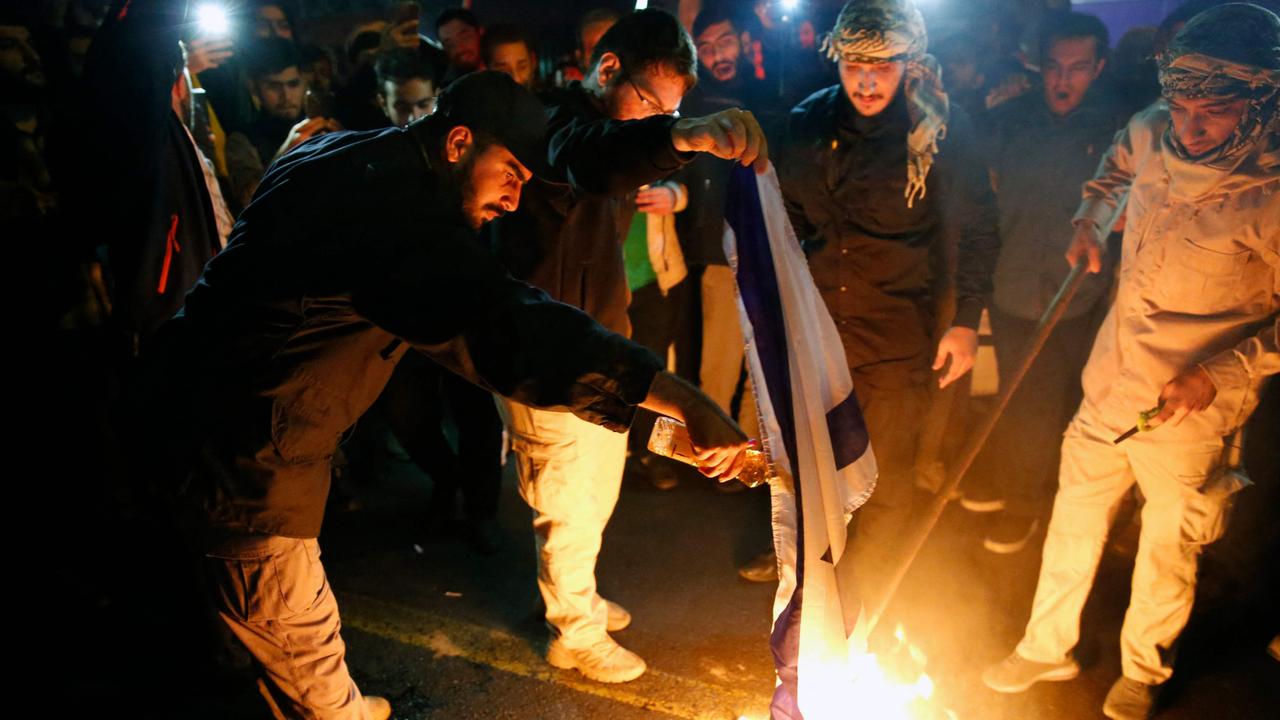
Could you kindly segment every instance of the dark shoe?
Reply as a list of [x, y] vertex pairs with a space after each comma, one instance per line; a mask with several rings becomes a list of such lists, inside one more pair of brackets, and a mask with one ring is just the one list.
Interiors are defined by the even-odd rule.
[[982, 680], [990, 689], [1003, 693], [1023, 693], [1039, 681], [1064, 681], [1073, 679], [1079, 675], [1079, 667], [1073, 659], [1060, 663], [1041, 663], [1026, 659], [1015, 651], [999, 663], [990, 666], [983, 671]]
[[738, 572], [739, 576], [748, 581], [762, 583], [778, 581], [777, 559], [774, 552], [770, 550], [758, 556], [739, 568]]
[[495, 518], [482, 518], [484, 519], [470, 521], [465, 524], [463, 534], [467, 542], [478, 552], [485, 555], [491, 555], [497, 552], [502, 546], [504, 537], [498, 522]]
[[428, 509], [425, 527], [425, 534], [428, 539], [434, 541], [453, 539], [460, 531], [460, 524], [454, 515], [451, 508], [444, 508], [437, 506], [433, 503]]
[[1036, 518], [1024, 517], [1003, 512], [994, 522], [983, 542], [984, 548], [994, 553], [1001, 554], [1013, 554], [1022, 551], [1028, 544], [1040, 527], [1040, 521]]
[[1148, 720], [1154, 713], [1154, 706], [1159, 686], [1147, 684], [1122, 676], [1113, 684], [1104, 701], [1103, 712], [1105, 716], [1114, 720]]

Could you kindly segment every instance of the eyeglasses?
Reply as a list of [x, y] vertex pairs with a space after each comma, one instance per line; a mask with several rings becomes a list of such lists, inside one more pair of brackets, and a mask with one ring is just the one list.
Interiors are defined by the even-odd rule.
[[642, 105], [654, 110], [656, 114], [667, 115], [675, 117], [679, 117], [679, 112], [678, 107], [675, 109], [666, 109], [656, 100], [645, 97], [638, 86], [628, 77], [626, 81], [633, 89]]

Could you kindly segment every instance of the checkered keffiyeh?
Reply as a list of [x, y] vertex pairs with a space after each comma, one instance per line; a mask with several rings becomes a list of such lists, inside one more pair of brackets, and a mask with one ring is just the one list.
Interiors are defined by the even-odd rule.
[[1248, 3], [1231, 3], [1207, 10], [1197, 15], [1171, 40], [1167, 49], [1159, 58], [1159, 78], [1165, 98], [1193, 99], [1211, 97], [1232, 97], [1246, 100], [1248, 104], [1245, 114], [1231, 138], [1207, 157], [1191, 158], [1172, 130], [1166, 133], [1165, 140], [1178, 157], [1214, 167], [1230, 168], [1275, 130], [1280, 122], [1280, 18], [1266, 9]]
[[831, 60], [866, 63], [901, 61], [906, 64], [903, 88], [912, 125], [908, 135], [908, 180], [905, 195], [908, 207], [912, 207], [914, 200], [926, 194], [925, 181], [938, 149], [938, 141], [944, 138], [949, 117], [949, 102], [941, 81], [941, 69], [936, 59], [927, 52], [928, 38], [923, 18], [912, 0], [851, 0], [843, 8], [832, 31], [825, 37], [822, 49]]

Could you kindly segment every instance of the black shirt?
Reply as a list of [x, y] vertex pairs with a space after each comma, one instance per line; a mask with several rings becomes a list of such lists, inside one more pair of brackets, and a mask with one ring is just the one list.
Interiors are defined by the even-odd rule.
[[[1040, 92], [1029, 92], [996, 108], [991, 112], [987, 155], [996, 184], [1002, 244], [994, 275], [993, 304], [1008, 315], [1036, 321], [1047, 308], [1071, 269], [1063, 257], [1073, 237], [1072, 219], [1081, 202], [1083, 184], [1094, 177], [1101, 158], [1127, 119], [1114, 101], [1102, 93], [1091, 91], [1082, 104], [1063, 118], [1053, 115]], [[1065, 313], [1064, 318], [1085, 316], [1108, 292], [1111, 273], [1108, 267], [1103, 272], [1087, 276]]]
[[927, 179], [927, 192], [908, 208], [906, 198], [909, 114], [901, 91], [884, 111], [872, 117], [860, 116], [839, 85], [814, 94], [792, 110], [780, 164], [780, 182], [793, 226], [808, 248], [810, 271], [837, 324], [851, 368], [870, 383], [890, 388], [929, 382], [937, 332], [950, 313], [939, 307], [939, 299], [955, 294], [955, 324], [976, 329], [991, 283], [991, 273], [999, 247], [994, 198], [967, 119], [962, 110], [952, 106], [950, 121]]

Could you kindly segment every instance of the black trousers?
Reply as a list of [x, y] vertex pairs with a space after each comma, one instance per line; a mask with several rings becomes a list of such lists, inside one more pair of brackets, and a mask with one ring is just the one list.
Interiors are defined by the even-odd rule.
[[[1098, 328], [1097, 312], [1061, 320], [1054, 329], [998, 422], [988, 446], [989, 481], [1006, 502], [1006, 512], [1023, 517], [1047, 518], [1056, 491], [1062, 435], [1082, 400], [1081, 374]], [[1009, 382], [1036, 330], [1037, 322], [1009, 315], [993, 307], [989, 310], [1001, 385]]]
[[897, 388], [877, 386], [864, 382], [854, 373], [854, 389], [866, 423], [872, 451], [877, 462], [878, 476], [875, 491], [855, 515], [851, 550], [859, 577], [859, 590], [866, 603], [876, 602], [883, 594], [893, 564], [899, 557], [902, 535], [912, 526], [917, 453], [921, 429], [930, 401], [930, 391], [927, 385], [912, 385]]

